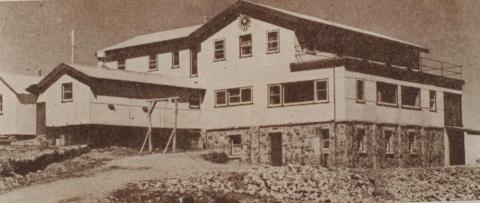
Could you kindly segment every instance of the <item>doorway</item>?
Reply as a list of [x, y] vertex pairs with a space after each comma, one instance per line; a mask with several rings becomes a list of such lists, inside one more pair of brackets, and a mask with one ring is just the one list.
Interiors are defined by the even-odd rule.
[[39, 135], [46, 135], [46, 106], [44, 102], [40, 103], [37, 103], [36, 120], [36, 134]]
[[283, 152], [282, 133], [280, 132], [276, 132], [274, 133], [269, 133], [270, 138], [271, 142], [271, 162], [272, 166], [282, 166], [283, 164]]
[[465, 145], [464, 134], [462, 131], [456, 130], [447, 130], [448, 139], [449, 143], [449, 153], [450, 165], [465, 165]]

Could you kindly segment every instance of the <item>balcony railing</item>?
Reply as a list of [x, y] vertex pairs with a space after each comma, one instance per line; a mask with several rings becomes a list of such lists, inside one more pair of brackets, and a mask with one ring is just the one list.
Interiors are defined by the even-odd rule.
[[463, 80], [462, 79], [462, 66], [460, 65], [450, 63], [438, 60], [425, 57], [421, 57], [420, 66], [420, 71], [426, 73], [443, 76], [446, 77]]

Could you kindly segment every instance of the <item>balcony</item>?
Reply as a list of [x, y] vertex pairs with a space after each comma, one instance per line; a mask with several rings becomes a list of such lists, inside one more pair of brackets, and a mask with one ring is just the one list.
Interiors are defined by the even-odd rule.
[[462, 80], [462, 66], [460, 65], [450, 63], [438, 60], [425, 57], [421, 57], [420, 64], [420, 71], [426, 73], [445, 77]]

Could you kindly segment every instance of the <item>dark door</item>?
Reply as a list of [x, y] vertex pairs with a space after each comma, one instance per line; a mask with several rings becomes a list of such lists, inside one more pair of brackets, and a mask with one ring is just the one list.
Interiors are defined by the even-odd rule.
[[46, 107], [45, 103], [37, 103], [36, 122], [36, 129], [37, 135], [45, 135], [46, 133]]
[[445, 112], [444, 110], [445, 121], [445, 125], [448, 126], [463, 126], [462, 117], [462, 96], [457, 94], [445, 93], [444, 94], [444, 106]]
[[464, 134], [462, 131], [456, 130], [447, 130], [447, 132], [449, 143], [449, 151], [450, 165], [465, 165], [465, 145]]
[[282, 133], [271, 133], [269, 134], [271, 141], [271, 164], [274, 166], [282, 166], [283, 151], [282, 148]]

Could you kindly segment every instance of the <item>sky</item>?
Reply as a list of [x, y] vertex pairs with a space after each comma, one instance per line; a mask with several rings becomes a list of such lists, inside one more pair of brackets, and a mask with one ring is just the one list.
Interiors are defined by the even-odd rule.
[[[237, 1], [235, 0], [52, 0], [41, 1], [0, 2], [0, 70], [28, 74], [37, 74], [39, 69], [45, 74], [63, 61], [70, 62], [70, 44], [69, 33], [74, 29], [77, 37], [76, 63], [96, 65], [95, 51], [96, 51], [138, 35], [203, 23], [203, 15], [210, 19]], [[466, 82], [464, 89], [464, 125], [469, 128], [480, 129], [480, 106], [477, 101], [480, 97], [480, 66], [480, 1], [476, 0], [297, 0], [253, 0], [253, 1], [329, 20], [383, 34], [425, 46], [430, 49], [430, 53], [423, 56], [463, 65], [463, 78]]]

